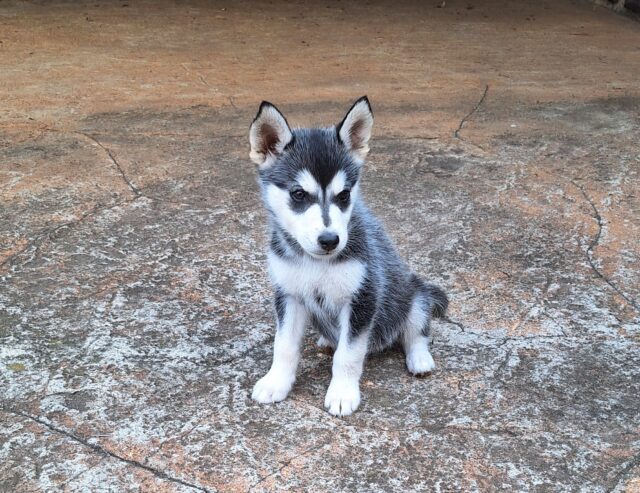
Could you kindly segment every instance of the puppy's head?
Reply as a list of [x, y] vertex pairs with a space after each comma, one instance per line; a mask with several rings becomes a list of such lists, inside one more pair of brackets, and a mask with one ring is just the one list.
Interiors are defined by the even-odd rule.
[[263, 101], [250, 129], [251, 159], [257, 164], [265, 203], [274, 220], [297, 242], [308, 255], [320, 259], [328, 259], [337, 255], [348, 242], [348, 226], [355, 201], [358, 197], [360, 170], [369, 149], [368, 145], [373, 123], [373, 116], [369, 102], [366, 96], [357, 100], [340, 123], [333, 127], [321, 129], [291, 129], [283, 114], [272, 104]]

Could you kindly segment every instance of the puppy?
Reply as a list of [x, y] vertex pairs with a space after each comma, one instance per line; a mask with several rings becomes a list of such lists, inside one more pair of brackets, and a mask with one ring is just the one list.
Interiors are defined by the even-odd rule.
[[250, 129], [250, 157], [258, 166], [259, 181], [269, 220], [270, 242], [268, 252], [268, 266], [274, 289], [277, 325], [272, 367], [253, 387], [252, 398], [261, 403], [279, 402], [286, 398], [294, 383], [305, 329], [310, 325], [319, 332], [318, 345], [334, 348], [332, 378], [323, 404], [333, 416], [347, 416], [357, 409], [361, 400], [359, 384], [366, 355], [383, 350], [400, 341], [404, 349], [408, 369], [414, 376], [432, 371], [435, 365], [429, 350], [430, 318], [445, 316], [448, 300], [443, 290], [422, 280], [411, 271], [399, 256], [381, 224], [366, 207], [360, 194], [361, 171], [368, 151], [373, 122], [372, 109], [366, 96], [357, 100], [340, 123], [328, 128], [292, 129], [283, 115], [274, 105], [263, 101]]

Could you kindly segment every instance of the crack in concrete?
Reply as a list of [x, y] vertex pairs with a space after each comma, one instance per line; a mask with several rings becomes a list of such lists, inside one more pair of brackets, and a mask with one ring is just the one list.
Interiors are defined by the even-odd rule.
[[[260, 341], [255, 344], [243, 350], [236, 355], [217, 361], [211, 355], [207, 355], [195, 358], [184, 356], [180, 357], [180, 361], [187, 361], [196, 365], [204, 365], [213, 368], [217, 368], [221, 366], [228, 365], [243, 359], [259, 347], [265, 345], [266, 341]], [[137, 361], [148, 363], [160, 363], [175, 362], [176, 358], [172, 356], [155, 356], [141, 355], [137, 357]]]
[[549, 314], [546, 310], [546, 306], [544, 306], [545, 310], [541, 311], [541, 315], [549, 320], [558, 328], [560, 332], [562, 337], [569, 338], [570, 336], [566, 332], [563, 326], [559, 323], [557, 319]]
[[613, 479], [614, 482], [612, 486], [606, 490], [606, 493], [613, 493], [626, 479], [629, 475], [632, 470], [640, 464], [640, 452], [631, 458], [631, 459], [622, 469], [622, 470], [615, 475]]
[[47, 238], [53, 240], [52, 235], [65, 228], [70, 228], [79, 224], [88, 218], [100, 212], [110, 210], [120, 206], [125, 205], [134, 201], [142, 196], [137, 196], [135, 198], [119, 202], [105, 207], [99, 203], [91, 210], [81, 215], [78, 219], [72, 220], [51, 228], [45, 228], [39, 231], [25, 246], [8, 257], [0, 263], [0, 269], [12, 265], [15, 259], [33, 247], [35, 247], [34, 253], [25, 263], [32, 261], [37, 255], [42, 245]]
[[409, 141], [413, 140], [422, 141], [429, 141], [429, 143], [436, 141], [440, 141], [442, 137], [436, 136], [429, 136], [411, 135], [401, 137], [393, 136], [376, 136], [375, 139], [376, 142], [385, 142], [396, 143], [400, 141]]
[[188, 430], [180, 432], [177, 436], [165, 439], [159, 444], [156, 452], [148, 456], [145, 460], [145, 462], [150, 459], [156, 456], [162, 452], [164, 447], [172, 440], [177, 442], [182, 441], [187, 438], [198, 428], [206, 421], [212, 419], [211, 415], [208, 414], [201, 418], [197, 420]]
[[[84, 132], [79, 131], [70, 132], [83, 137], [98, 145], [105, 152], [116, 168], [123, 180], [134, 195], [132, 199], [121, 201], [106, 207], [99, 202], [89, 211], [81, 215], [78, 219], [72, 220], [51, 228], [45, 228], [40, 231], [23, 247], [5, 259], [0, 264], [0, 269], [13, 264], [14, 260], [27, 251], [35, 246], [35, 252], [27, 262], [31, 261], [36, 257], [43, 242], [47, 237], [52, 240], [51, 235], [56, 233], [60, 230], [68, 227], [72, 227], [82, 222], [86, 219], [100, 212], [112, 209], [132, 202], [142, 197], [160, 202], [171, 202], [170, 201], [154, 197], [146, 197], [130, 180], [119, 163], [115, 158], [109, 149], [94, 137]], [[63, 133], [67, 132], [52, 128], [45, 128], [42, 132]]]
[[517, 333], [520, 328], [532, 318], [534, 310], [539, 306], [542, 310], [541, 315], [545, 311], [548, 298], [546, 297], [549, 292], [550, 287], [552, 283], [552, 279], [548, 278], [543, 289], [542, 293], [531, 306], [530, 308], [526, 310], [515, 325], [511, 329], [511, 333]]
[[[146, 132], [138, 131], [125, 132], [127, 137], [154, 137], [187, 138], [205, 138], [211, 141], [222, 141], [232, 139], [237, 139], [246, 138], [247, 134], [222, 134], [210, 135], [205, 133], [179, 132], [168, 132], [150, 131]], [[105, 132], [93, 130], [91, 135], [102, 137], [121, 137], [124, 135], [117, 132]]]
[[[137, 187], [138, 192], [133, 198], [115, 203], [108, 206], [103, 206], [100, 202], [89, 211], [81, 215], [78, 219], [72, 220], [51, 228], [44, 228], [35, 234], [35, 236], [23, 247], [4, 259], [0, 264], [0, 272], [6, 267], [11, 266], [18, 257], [35, 246], [35, 250], [33, 254], [23, 265], [35, 259], [42, 245], [47, 238], [52, 239], [52, 235], [65, 228], [71, 228], [81, 223], [86, 219], [99, 213], [132, 203], [139, 199], [143, 198], [152, 201], [182, 206], [194, 207], [197, 205], [186, 202], [179, 202], [143, 194]], [[204, 210], [210, 210], [205, 208]]]
[[123, 180], [131, 191], [136, 197], [140, 197], [142, 193], [139, 188], [134, 185], [128, 177], [124, 170], [120, 164], [116, 159], [110, 149], [103, 145], [98, 139], [91, 135], [81, 131], [75, 131], [74, 133], [85, 137], [93, 142], [103, 150], [107, 155], [117, 169]]
[[627, 303], [640, 312], [640, 305], [627, 296], [619, 287], [597, 268], [593, 259], [593, 249], [598, 246], [601, 237], [603, 225], [603, 219], [598, 209], [593, 201], [584, 188], [574, 180], [570, 181], [581, 193], [583, 197], [590, 206], [593, 212], [593, 218], [597, 223], [598, 229], [595, 236], [587, 247], [586, 254], [587, 260], [591, 268], [596, 274], [601, 279], [623, 298]]
[[321, 424], [326, 424], [327, 419], [342, 428], [351, 428], [379, 433], [381, 431], [389, 433], [401, 433], [422, 430], [435, 434], [441, 432], [456, 432], [460, 433], [473, 432], [490, 435], [508, 435], [514, 437], [525, 436], [525, 432], [508, 428], [488, 428], [480, 426], [475, 427], [471, 426], [462, 426], [447, 424], [417, 424], [412, 426], [395, 428], [376, 425], [377, 426], [370, 426], [366, 424], [349, 422], [349, 417], [343, 417], [341, 418], [330, 415], [327, 410], [311, 403], [294, 397], [289, 397], [290, 400], [320, 412], [320, 420]]
[[67, 490], [67, 486], [76, 479], [86, 474], [97, 467], [102, 465], [104, 458], [95, 464], [87, 468], [80, 471], [59, 485], [59, 487], [63, 492]]
[[354, 425], [355, 428], [363, 428], [372, 431], [377, 431], [382, 430], [388, 432], [409, 432], [417, 430], [423, 430], [432, 433], [446, 432], [459, 433], [466, 433], [470, 432], [479, 433], [485, 435], [507, 435], [513, 437], [519, 437], [525, 435], [521, 431], [507, 428], [488, 428], [480, 426], [476, 427], [470, 426], [461, 426], [445, 424], [426, 425], [421, 424], [405, 428], [389, 428], [360, 426]]
[[62, 435], [84, 446], [105, 457], [110, 457], [136, 468], [146, 471], [158, 478], [207, 493], [212, 493], [211, 491], [203, 487], [172, 476], [163, 471], [141, 463], [135, 460], [126, 458], [104, 448], [96, 444], [90, 443], [86, 440], [56, 426], [43, 419], [15, 409], [6, 407], [1, 407], [2, 411], [31, 420], [57, 434]]
[[459, 327], [462, 332], [466, 332], [466, 329], [462, 323], [455, 321], [448, 316], [444, 317], [441, 319], [446, 322], [456, 326]]
[[510, 348], [505, 351], [505, 355], [503, 360], [497, 368], [494, 373], [493, 377], [499, 379], [501, 374], [504, 370], [509, 362], [510, 361], [513, 349], [511, 348]]
[[257, 482], [250, 486], [246, 493], [252, 492], [258, 486], [271, 477], [272, 477], [279, 473], [286, 468], [291, 465], [292, 462], [298, 458], [306, 456], [310, 453], [314, 452], [327, 445], [331, 442], [331, 439], [324, 441], [321, 443], [308, 448], [290, 458], [282, 463], [281, 466], [274, 471], [260, 478]]
[[197, 76], [201, 83], [207, 87], [211, 87], [205, 78], [205, 77], [198, 72], [193, 72], [189, 70], [185, 63], [180, 64], [187, 74], [191, 75], [193, 74], [197, 75]]
[[[188, 202], [171, 200], [144, 193], [141, 188], [135, 185], [128, 176], [109, 148], [102, 144], [95, 135], [89, 134], [84, 131], [66, 131], [53, 128], [46, 128], [43, 133], [48, 132], [64, 134], [73, 134], [81, 136], [100, 147], [107, 155], [118, 172], [124, 182], [137, 199], [143, 197], [161, 203], [166, 203], [183, 206], [197, 207], [199, 205]], [[156, 134], [138, 134], [148, 136], [155, 135], [166, 136], [193, 137], [188, 134], [168, 134], [158, 133]], [[193, 135], [198, 137], [217, 138], [204, 135]], [[206, 199], [206, 197], [191, 197], [197, 199]], [[134, 133], [129, 133], [126, 135], [137, 135]], [[124, 201], [123, 204], [131, 201]]]
[[[448, 348], [452, 350], [458, 350], [461, 348], [485, 348], [490, 347], [498, 349], [502, 349], [506, 344], [512, 344], [515, 346], [521, 346], [531, 341], [559, 340], [576, 344], [583, 343], [587, 343], [591, 344], [594, 340], [584, 335], [582, 337], [568, 334], [563, 330], [558, 334], [552, 334], [520, 336], [512, 336], [508, 335], [502, 336], [489, 333], [483, 333], [472, 330], [470, 330], [462, 324], [448, 317], [441, 320], [459, 328], [462, 333], [473, 335], [488, 340], [484, 342], [470, 341], [466, 341], [462, 344], [448, 344], [445, 342], [439, 342], [434, 337], [433, 344], [438, 348]], [[492, 342], [496, 345], [491, 346]], [[542, 315], [547, 315], [543, 312]]]
[[[484, 102], [486, 98], [489, 89], [489, 85], [487, 84], [481, 97], [474, 107], [472, 108], [470, 112], [465, 115], [461, 120], [457, 128], [454, 132], [454, 137], [460, 140], [467, 141], [461, 137], [460, 133], [464, 125], [471, 117], [481, 106]], [[472, 142], [472, 144], [481, 149], [483, 149], [482, 147]]]

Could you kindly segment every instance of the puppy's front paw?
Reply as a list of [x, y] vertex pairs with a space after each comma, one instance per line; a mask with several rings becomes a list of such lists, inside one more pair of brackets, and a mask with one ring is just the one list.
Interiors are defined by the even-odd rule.
[[270, 371], [255, 384], [252, 394], [252, 399], [263, 404], [279, 402], [285, 399], [292, 387], [294, 380], [281, 374]]
[[334, 378], [331, 382], [325, 398], [325, 407], [331, 415], [338, 416], [346, 416], [352, 414], [359, 406], [361, 399], [358, 382], [351, 382], [343, 380], [337, 380]]
[[435, 369], [435, 363], [429, 351], [425, 348], [410, 352], [406, 357], [406, 364], [409, 371], [414, 375], [420, 375], [431, 372]]

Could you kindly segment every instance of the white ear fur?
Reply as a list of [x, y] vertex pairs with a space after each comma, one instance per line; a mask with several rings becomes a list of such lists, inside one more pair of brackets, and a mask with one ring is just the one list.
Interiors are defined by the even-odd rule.
[[259, 109], [258, 113], [251, 126], [250, 131], [250, 143], [251, 147], [250, 156], [251, 160], [260, 166], [268, 166], [273, 162], [273, 158], [281, 154], [283, 150], [293, 137], [289, 126], [285, 118], [275, 106], [270, 103], [263, 101]]
[[363, 96], [355, 102], [343, 120], [338, 126], [337, 129], [340, 139], [349, 150], [359, 159], [364, 160], [369, 150], [368, 144], [371, 134], [373, 123], [373, 115], [370, 104], [367, 97]]

